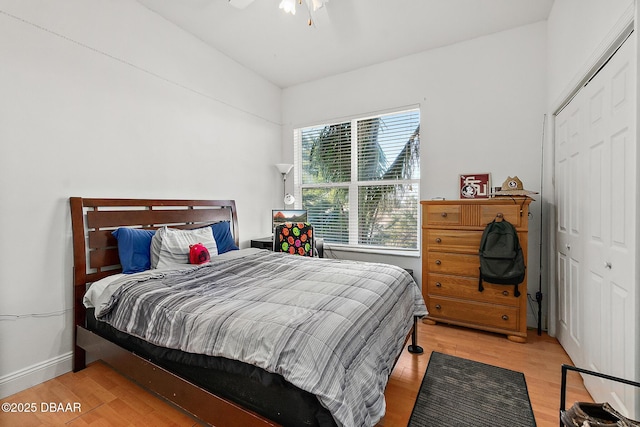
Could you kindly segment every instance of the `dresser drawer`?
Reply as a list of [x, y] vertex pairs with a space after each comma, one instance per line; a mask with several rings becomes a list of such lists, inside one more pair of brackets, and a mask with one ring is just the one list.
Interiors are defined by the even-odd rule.
[[436, 204], [437, 205], [426, 205], [423, 214], [423, 226], [436, 225], [456, 225], [461, 223], [461, 206], [456, 204], [444, 204], [440, 205]]
[[520, 230], [526, 230], [528, 223], [528, 202], [520, 199], [489, 199], [484, 203], [477, 200], [473, 204], [469, 199], [458, 202], [423, 202], [423, 213], [422, 226], [426, 228], [435, 227], [449, 227], [456, 226], [477, 228], [482, 229], [500, 214], [508, 221]]
[[483, 282], [484, 291], [480, 292], [478, 289], [478, 279], [474, 278], [430, 273], [427, 276], [426, 293], [430, 296], [442, 296], [490, 303], [518, 307], [520, 303], [519, 297], [514, 297], [514, 285], [499, 285]]
[[519, 312], [518, 308], [507, 306], [492, 305], [481, 303], [463, 301], [451, 299], [434, 297], [428, 299], [427, 306], [430, 318], [446, 321], [446, 319], [487, 327], [495, 328], [514, 331], [518, 330], [518, 322]]
[[440, 251], [478, 253], [481, 239], [483, 232], [479, 231], [449, 230], [445, 229], [428, 229], [423, 237], [428, 251]]
[[427, 263], [423, 267], [430, 272], [449, 274], [454, 275], [475, 277], [477, 281], [479, 274], [479, 255], [477, 254], [450, 253], [440, 252], [428, 252], [426, 256]]
[[521, 228], [526, 222], [525, 220], [523, 224], [522, 216], [525, 212], [520, 213], [524, 208], [518, 203], [511, 204], [491, 205], [489, 204], [480, 206], [480, 225], [485, 226], [496, 218], [498, 214], [502, 214], [503, 218], [512, 224], [515, 228]]

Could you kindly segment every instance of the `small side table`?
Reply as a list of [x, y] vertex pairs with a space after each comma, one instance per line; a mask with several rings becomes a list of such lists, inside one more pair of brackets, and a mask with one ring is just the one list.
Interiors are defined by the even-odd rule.
[[273, 250], [273, 239], [272, 235], [267, 237], [259, 238], [255, 239], [252, 239], [250, 243], [252, 248], [264, 249]]

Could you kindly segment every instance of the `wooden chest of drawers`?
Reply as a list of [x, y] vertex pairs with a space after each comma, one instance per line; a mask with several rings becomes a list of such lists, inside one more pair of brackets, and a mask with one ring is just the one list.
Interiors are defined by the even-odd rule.
[[442, 322], [506, 334], [509, 339], [518, 342], [526, 342], [527, 296], [527, 280], [519, 285], [520, 297], [514, 297], [514, 285], [499, 285], [483, 282], [484, 291], [480, 292], [478, 288], [479, 274], [479, 246], [484, 227], [500, 215], [516, 227], [526, 263], [528, 240], [528, 210], [531, 199], [527, 197], [434, 201], [422, 201], [422, 239], [423, 296], [429, 312], [424, 321], [428, 323]]

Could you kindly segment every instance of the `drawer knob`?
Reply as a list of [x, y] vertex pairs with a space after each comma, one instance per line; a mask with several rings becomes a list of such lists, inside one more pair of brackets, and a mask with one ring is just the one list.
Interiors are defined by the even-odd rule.
[[435, 286], [439, 288], [443, 286], [442, 285], [441, 282], [437, 282], [436, 281]]
[[441, 305], [440, 304], [436, 304], [435, 307], [438, 311], [439, 310], [441, 309]]
[[442, 212], [441, 215], [443, 218], [447, 217], [447, 213], [446, 212]]
[[441, 260], [436, 260], [435, 263], [437, 265], [441, 265]]
[[505, 296], [508, 296], [509, 294], [509, 292], [508, 291], [504, 291], [501, 293]]
[[442, 239], [441, 241], [441, 238], [436, 238], [435, 241], [437, 243], [441, 243]]
[[502, 320], [506, 320], [505, 321], [509, 320], [509, 316], [507, 315], [502, 315]]

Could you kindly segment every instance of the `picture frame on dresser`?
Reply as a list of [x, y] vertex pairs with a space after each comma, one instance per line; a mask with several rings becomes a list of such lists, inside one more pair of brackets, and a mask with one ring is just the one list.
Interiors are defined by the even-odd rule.
[[527, 341], [527, 277], [519, 286], [521, 296], [514, 296], [513, 286], [483, 283], [484, 291], [479, 292], [479, 247], [484, 227], [499, 216], [512, 224], [516, 229], [526, 263], [528, 250], [528, 219], [529, 205], [533, 199], [525, 196], [502, 198], [422, 201], [422, 257], [423, 297], [430, 314], [422, 320], [428, 324], [445, 323], [504, 334], [512, 341], [523, 343]]
[[475, 173], [471, 174], [463, 174], [459, 175], [459, 197], [462, 199], [466, 199], [489, 198], [491, 191], [491, 175], [488, 173]]

